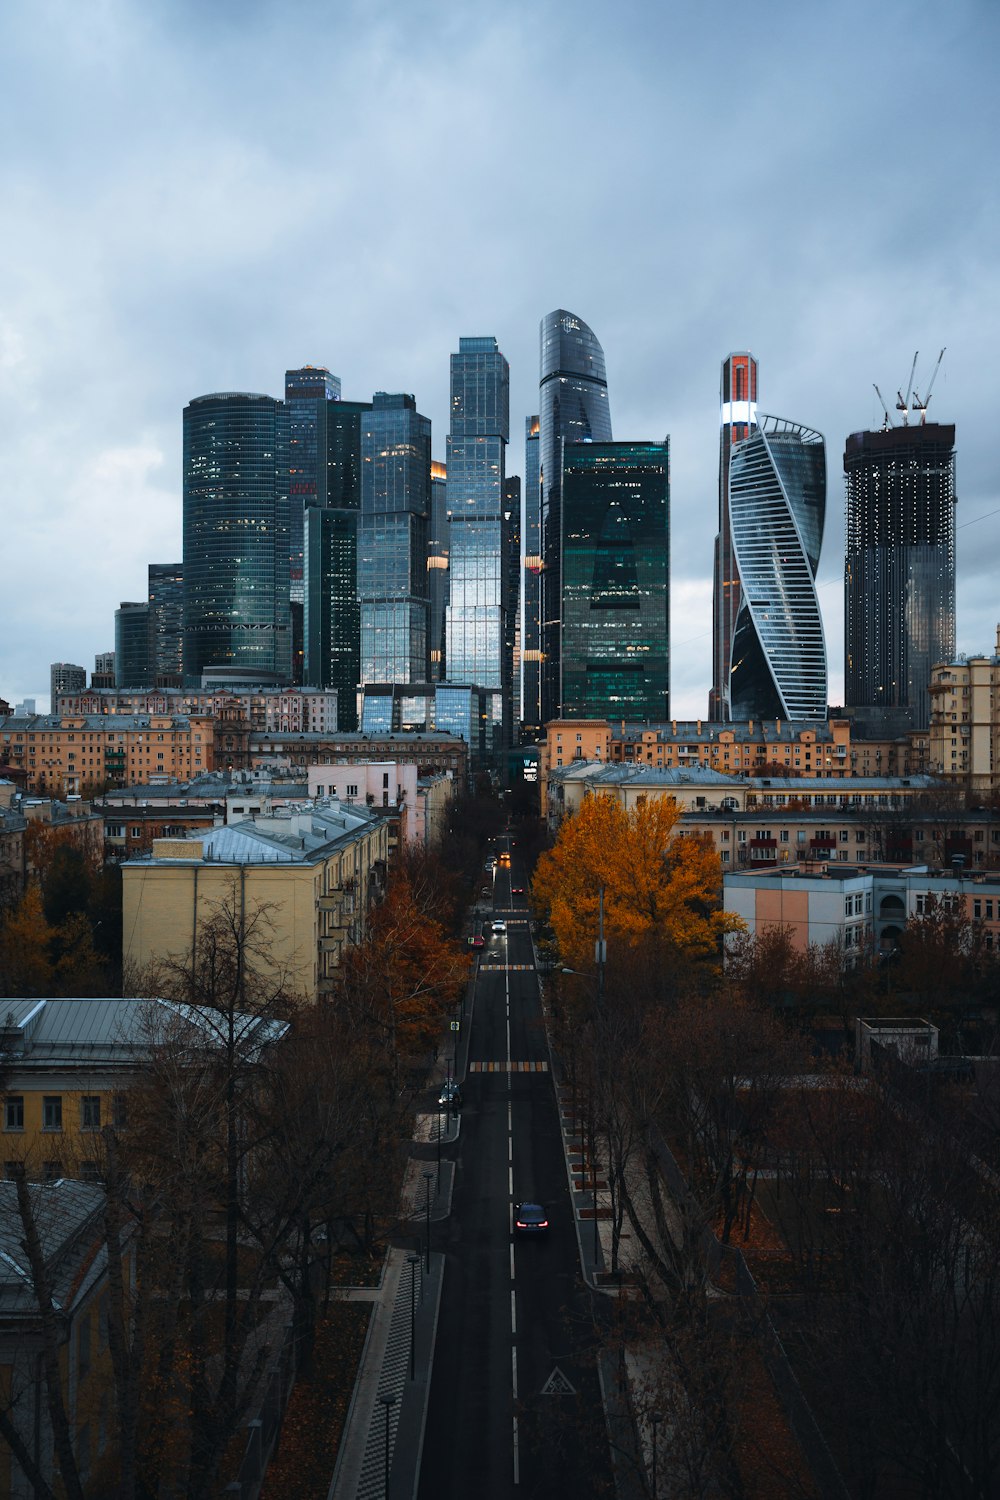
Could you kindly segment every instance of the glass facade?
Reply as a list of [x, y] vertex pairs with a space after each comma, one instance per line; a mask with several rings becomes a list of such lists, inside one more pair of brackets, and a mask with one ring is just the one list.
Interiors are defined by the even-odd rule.
[[955, 657], [955, 425], [927, 424], [851, 434], [844, 455], [846, 494], [845, 623], [845, 699], [849, 707], [910, 710], [913, 728], [928, 728], [930, 716], [929, 680], [933, 665]]
[[525, 456], [521, 532], [520, 665], [518, 716], [525, 731], [538, 730], [542, 724], [540, 696], [541, 684], [542, 556], [539, 478], [539, 416], [527, 417], [525, 427]]
[[733, 445], [746, 439], [757, 426], [758, 362], [749, 352], [731, 353], [722, 364], [720, 391], [720, 443], [718, 495], [719, 521], [714, 551], [713, 626], [713, 680], [709, 698], [708, 718], [715, 723], [731, 720], [730, 689], [734, 634], [741, 601], [740, 579], [734, 551], [729, 512], [729, 469]]
[[445, 464], [433, 460], [431, 467], [431, 517], [429, 530], [427, 564], [430, 631], [430, 677], [434, 682], [446, 678], [446, 615], [449, 598], [449, 536], [446, 471]]
[[361, 509], [358, 540], [358, 588], [361, 628], [361, 683], [428, 681], [429, 617], [427, 573], [427, 546], [431, 496], [431, 422], [416, 411], [413, 396], [378, 393], [361, 420]]
[[769, 718], [826, 721], [828, 710], [827, 666], [824, 633], [815, 582], [825, 518], [826, 473], [824, 440], [819, 433], [782, 419], [761, 415], [752, 434], [732, 447], [729, 471], [729, 517], [734, 557], [739, 574], [741, 601], [734, 628], [730, 682], [732, 719]]
[[183, 472], [184, 671], [187, 682], [197, 684], [207, 667], [228, 666], [270, 674], [288, 682], [291, 669], [291, 638], [289, 602], [288, 423], [285, 403], [261, 394], [221, 393], [195, 399], [184, 409]]
[[506, 627], [504, 645], [504, 681], [507, 688], [504, 709], [504, 723], [513, 733], [513, 727], [520, 717], [520, 604], [521, 566], [521, 524], [522, 514], [521, 481], [519, 476], [509, 476], [504, 483], [504, 543], [506, 555], [505, 583], [506, 589], [505, 614]]
[[659, 722], [669, 719], [669, 449], [665, 443], [595, 443], [566, 445], [562, 471], [564, 530], [562, 565], [562, 714], [567, 718], [602, 717]]
[[357, 727], [357, 690], [360, 674], [360, 618], [356, 584], [358, 513], [357, 509], [311, 507], [305, 513], [305, 590], [304, 623], [305, 681], [312, 687], [337, 689], [337, 729], [354, 731]]
[[563, 528], [561, 470], [564, 444], [587, 441], [611, 442], [612, 434], [604, 354], [601, 345], [588, 325], [567, 310], [559, 309], [544, 317], [540, 326], [539, 477], [542, 570], [541, 677], [540, 710], [543, 722], [561, 714], [561, 561]]
[[183, 671], [183, 565], [179, 562], [168, 564], [148, 564], [148, 598], [150, 613], [151, 647], [153, 655], [153, 671], [157, 680], [164, 678], [180, 684]]
[[310, 507], [327, 505], [326, 432], [329, 403], [340, 400], [341, 382], [325, 368], [308, 366], [285, 372], [285, 403], [288, 415], [289, 471], [289, 505], [290, 597], [295, 604], [304, 601], [304, 512]]
[[148, 602], [123, 602], [115, 614], [115, 686], [123, 688], [153, 686], [150, 607]]

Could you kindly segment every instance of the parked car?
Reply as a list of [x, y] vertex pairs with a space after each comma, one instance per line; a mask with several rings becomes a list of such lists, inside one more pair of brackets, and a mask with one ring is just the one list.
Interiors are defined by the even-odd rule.
[[468, 936], [467, 942], [469, 946], [475, 949], [482, 948], [485, 944], [485, 937], [480, 933]]
[[442, 1086], [438, 1099], [438, 1106], [450, 1108], [456, 1111], [462, 1106], [463, 1101], [462, 1090], [457, 1080], [452, 1079], [446, 1081]]
[[521, 1203], [515, 1205], [514, 1220], [514, 1231], [520, 1235], [534, 1235], [543, 1234], [549, 1230], [549, 1221], [547, 1211], [542, 1205], [535, 1203]]

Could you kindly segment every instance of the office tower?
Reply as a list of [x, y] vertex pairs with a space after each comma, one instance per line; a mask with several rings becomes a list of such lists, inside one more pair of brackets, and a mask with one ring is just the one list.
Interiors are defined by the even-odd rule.
[[165, 686], [180, 686], [183, 672], [183, 568], [180, 562], [165, 564], [148, 564], [148, 600], [149, 604], [152, 661], [155, 684]]
[[449, 602], [446, 615], [447, 681], [483, 687], [491, 691], [491, 737], [496, 750], [510, 742], [510, 681], [504, 646], [507, 628], [508, 560], [504, 532], [505, 449], [509, 435], [509, 366], [494, 337], [462, 337], [458, 352], [451, 355], [451, 421], [447, 444], [447, 506], [449, 514]]
[[431, 682], [443, 681], [446, 677], [446, 625], [449, 596], [449, 537], [447, 491], [447, 465], [438, 461], [431, 461], [431, 512], [427, 555], [430, 632], [429, 674]]
[[583, 441], [606, 442], [613, 440], [603, 348], [588, 325], [567, 310], [559, 309], [545, 316], [540, 325], [539, 463], [540, 475], [540, 517], [542, 548], [541, 715], [544, 722], [561, 713], [560, 639], [561, 635], [561, 556], [563, 525], [561, 483], [563, 445]]
[[323, 367], [306, 366], [285, 372], [285, 405], [288, 412], [290, 597], [293, 603], [302, 603], [304, 598], [303, 552], [304, 548], [304, 513], [306, 509], [327, 504], [326, 426], [329, 403], [340, 401], [341, 381]]
[[50, 665], [50, 691], [51, 713], [57, 713], [57, 697], [63, 693], [68, 694], [80, 692], [86, 687], [86, 670], [81, 666], [69, 663], [59, 662]]
[[866, 712], [862, 717], [923, 730], [929, 725], [929, 688], [932, 665], [955, 658], [955, 425], [928, 423], [852, 434], [846, 443], [845, 678], [846, 705]]
[[197, 686], [205, 669], [229, 665], [261, 680], [289, 681], [291, 666], [288, 512], [288, 418], [284, 403], [262, 394], [218, 393], [196, 398], [184, 409], [183, 476], [184, 674], [189, 683]]
[[542, 555], [539, 475], [539, 416], [525, 418], [525, 458], [521, 534], [520, 661], [519, 705], [518, 712], [523, 734], [529, 736], [540, 729], [542, 722], [540, 697], [541, 681]]
[[513, 738], [514, 727], [520, 719], [520, 615], [521, 565], [521, 527], [522, 513], [521, 480], [519, 476], [510, 476], [504, 480], [504, 546], [507, 556], [505, 585], [506, 589], [505, 612], [506, 627], [504, 644], [505, 662], [505, 679], [509, 696], [505, 718]]
[[669, 449], [667, 440], [661, 443], [592, 443], [566, 446], [562, 474], [563, 515], [562, 716], [568, 718], [605, 718], [660, 722], [669, 718]]
[[91, 675], [91, 688], [115, 688], [115, 655], [114, 651], [95, 654], [94, 663], [94, 669]]
[[750, 353], [730, 353], [722, 365], [720, 397], [720, 439], [718, 505], [719, 520], [714, 552], [713, 625], [713, 679], [709, 697], [708, 718], [715, 723], [729, 721], [733, 716], [730, 711], [730, 674], [733, 662], [733, 639], [740, 606], [740, 581], [733, 548], [729, 511], [729, 467], [733, 445], [745, 439], [756, 426], [757, 412], [758, 363]]
[[136, 602], [123, 602], [115, 613], [115, 686], [121, 688], [152, 687], [154, 676], [151, 655], [150, 608], [148, 601]]
[[414, 397], [376, 392], [371, 409], [361, 416], [362, 481], [358, 547], [358, 589], [361, 625], [361, 683], [426, 682], [428, 667], [427, 540], [430, 508], [431, 422], [416, 411]]
[[826, 473], [824, 440], [818, 432], [762, 413], [750, 435], [733, 445], [730, 456], [728, 514], [734, 562], [739, 582], [740, 606], [734, 623], [729, 698], [732, 720], [772, 718], [826, 721], [828, 705], [825, 640], [815, 582], [825, 518]]
[[358, 509], [310, 507], [305, 514], [305, 584], [304, 624], [305, 676], [310, 687], [337, 690], [337, 730], [357, 729], [357, 691], [360, 673], [360, 617], [356, 583], [357, 559]]

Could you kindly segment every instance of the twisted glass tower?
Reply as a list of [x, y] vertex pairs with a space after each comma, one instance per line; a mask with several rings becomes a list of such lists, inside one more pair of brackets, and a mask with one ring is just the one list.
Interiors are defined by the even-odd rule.
[[563, 445], [576, 442], [610, 442], [612, 435], [604, 352], [589, 325], [562, 308], [545, 316], [540, 324], [539, 493], [542, 557], [541, 687], [540, 704], [542, 723], [561, 714], [562, 546], [563, 535], [562, 470]]
[[740, 582], [740, 604], [734, 628], [730, 673], [731, 719], [770, 718], [825, 720], [827, 716], [827, 666], [824, 634], [815, 582], [825, 518], [826, 469], [824, 440], [818, 432], [779, 418], [761, 415], [755, 430], [731, 450], [729, 470], [729, 517], [734, 558]]

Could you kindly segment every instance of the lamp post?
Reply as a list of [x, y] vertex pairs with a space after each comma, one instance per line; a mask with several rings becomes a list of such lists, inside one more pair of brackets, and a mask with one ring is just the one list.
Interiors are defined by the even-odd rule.
[[426, 1274], [430, 1274], [430, 1210], [431, 1200], [430, 1185], [435, 1173], [426, 1171], [422, 1174], [425, 1182], [425, 1220], [426, 1224], [425, 1247], [425, 1266]]
[[407, 1261], [410, 1267], [411, 1277], [410, 1359], [410, 1377], [411, 1383], [415, 1378], [415, 1289], [416, 1269], [420, 1258], [418, 1254], [410, 1253], [407, 1257]]
[[388, 1500], [389, 1490], [390, 1460], [390, 1412], [397, 1399], [395, 1395], [381, 1395], [379, 1399], [385, 1407], [384, 1467], [384, 1500]]
[[437, 1127], [437, 1169], [436, 1192], [440, 1191], [441, 1147], [442, 1142], [443, 1120], [444, 1108], [439, 1094], [438, 1104]]

